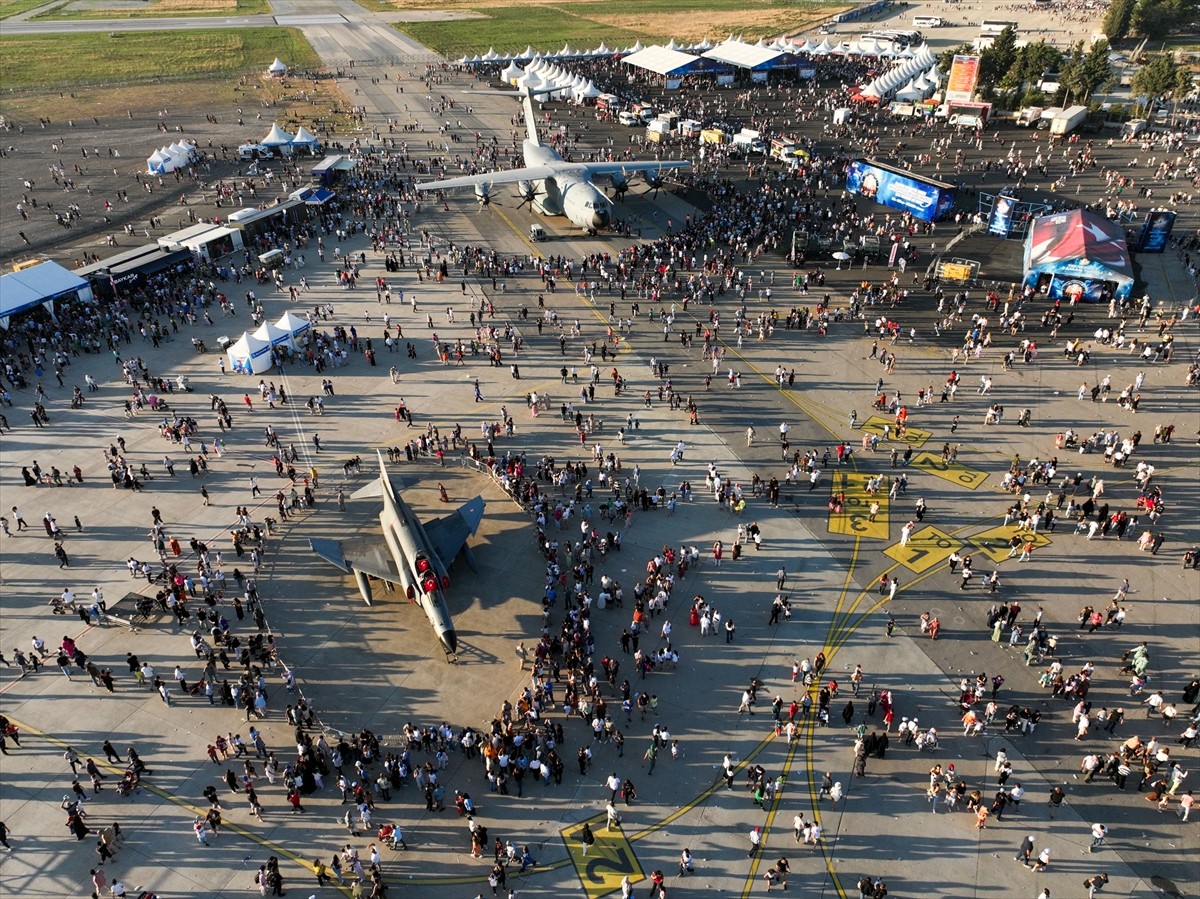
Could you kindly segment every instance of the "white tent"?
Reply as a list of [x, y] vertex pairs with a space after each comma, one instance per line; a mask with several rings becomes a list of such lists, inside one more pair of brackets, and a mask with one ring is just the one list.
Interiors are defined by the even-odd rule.
[[523, 70], [514, 62], [510, 63], [506, 69], [501, 73], [501, 79], [511, 84], [515, 84], [517, 80], [522, 76]]
[[186, 166], [191, 160], [192, 153], [191, 148], [179, 143], [173, 143], [166, 148], [166, 152], [172, 159], [178, 167]]
[[167, 173], [175, 169], [176, 165], [173, 159], [168, 154], [163, 154], [161, 150], [156, 150], [154, 154], [147, 158], [147, 171], [151, 174], [162, 174]]
[[275, 323], [274, 327], [282, 331], [286, 331], [294, 338], [310, 329], [311, 326], [309, 321], [296, 315], [288, 311]]
[[319, 138], [300, 125], [295, 135], [292, 143], [296, 146], [316, 147], [319, 143]]
[[282, 345], [294, 348], [295, 344], [291, 332], [269, 322], [265, 322], [251, 335], [256, 339], [266, 342], [271, 347]]
[[235, 372], [246, 374], [261, 374], [267, 372], [271, 367], [271, 344], [245, 331], [240, 339], [228, 348], [227, 355], [231, 369]]
[[268, 73], [274, 76], [280, 77], [286, 74], [289, 67], [278, 58], [275, 58], [274, 62], [268, 67]]
[[269, 147], [284, 146], [291, 144], [294, 139], [293, 135], [285, 131], [275, 122], [270, 131], [259, 143]]

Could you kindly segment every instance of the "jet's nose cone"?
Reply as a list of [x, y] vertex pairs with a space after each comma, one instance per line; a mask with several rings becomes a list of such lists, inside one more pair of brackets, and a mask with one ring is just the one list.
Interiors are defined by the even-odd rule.
[[610, 214], [608, 209], [598, 209], [594, 211], [592, 218], [592, 229], [599, 230], [608, 226], [610, 219]]
[[456, 632], [452, 629], [443, 632], [440, 636], [443, 643], [449, 654], [454, 654], [457, 650], [457, 639]]

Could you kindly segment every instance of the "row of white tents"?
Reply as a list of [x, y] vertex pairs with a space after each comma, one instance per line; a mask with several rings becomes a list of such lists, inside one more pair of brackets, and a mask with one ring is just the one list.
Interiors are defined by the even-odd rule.
[[198, 151], [195, 144], [184, 140], [181, 140], [161, 148], [147, 158], [147, 171], [151, 174], [164, 174], [187, 166], [198, 159]]
[[316, 148], [319, 143], [319, 138], [301, 125], [293, 135], [274, 122], [269, 132], [260, 142], [263, 146], [274, 147], [293, 147]]
[[[497, 53], [493, 47], [481, 55], [463, 56], [458, 62], [462, 65], [506, 65], [520, 63], [557, 62], [566, 60], [608, 57], [623, 57], [644, 50], [643, 44], [639, 41], [629, 48], [609, 48], [603, 43], [591, 50], [574, 50], [568, 44], [556, 52], [536, 51], [529, 45], [523, 53], [513, 54]], [[810, 40], [781, 37], [769, 42], [761, 38], [751, 46], [790, 54], [859, 56], [869, 55], [890, 58], [913, 59], [928, 48], [924, 46], [912, 47], [903, 50], [889, 49], [880, 50], [864, 42], [854, 41], [847, 46], [832, 44], [827, 36], [816, 42]], [[703, 53], [713, 49], [715, 45], [707, 39], [699, 43], [691, 45], [679, 43], [673, 39], [666, 45], [666, 49], [680, 52]], [[741, 38], [730, 35], [727, 42], [743, 43]]]
[[860, 89], [862, 97], [918, 102], [930, 98], [939, 88], [942, 77], [937, 67], [937, 56], [925, 44], [919, 50], [915, 57], [888, 70]]
[[278, 346], [293, 350], [298, 348], [296, 338], [311, 328], [310, 322], [288, 311], [275, 323], [265, 322], [253, 333], [247, 331], [225, 351], [231, 368], [235, 372], [246, 374], [263, 374], [273, 366], [273, 352]]
[[319, 149], [320, 139], [301, 125], [295, 134], [290, 133], [274, 122], [268, 134], [257, 143], [242, 144], [239, 148], [239, 153], [245, 156], [245, 151], [260, 151], [266, 155], [289, 155], [299, 150], [307, 150], [315, 154]]
[[573, 74], [557, 64], [542, 60], [535, 60], [523, 69], [513, 60], [501, 74], [501, 78], [525, 91], [532, 93], [553, 90], [549, 97], [553, 99], [572, 98], [578, 102], [597, 97], [603, 92], [590, 80], [577, 73]]

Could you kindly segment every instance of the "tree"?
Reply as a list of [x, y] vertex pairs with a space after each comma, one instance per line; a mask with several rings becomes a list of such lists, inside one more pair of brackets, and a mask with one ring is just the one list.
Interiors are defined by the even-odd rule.
[[1144, 96], [1152, 100], [1160, 98], [1176, 87], [1180, 68], [1170, 53], [1154, 54], [1148, 62], [1137, 70], [1132, 79], [1131, 86], [1135, 95]]
[[1133, 9], [1130, 23], [1132, 30], [1144, 35], [1152, 40], [1157, 40], [1181, 29], [1194, 21], [1196, 13], [1194, 1], [1190, 0], [1140, 0]]
[[1111, 82], [1112, 78], [1111, 66], [1108, 59], [1109, 47], [1106, 41], [1096, 41], [1086, 53], [1082, 42], [1078, 42], [1072, 49], [1060, 68], [1060, 82], [1065, 91], [1065, 97], [1080, 102], [1086, 102], [1095, 90]]
[[1008, 26], [996, 37], [995, 41], [980, 54], [979, 81], [981, 87], [995, 87], [1010, 70], [1017, 60], [1016, 31], [1012, 26]]
[[1102, 30], [1110, 42], [1118, 40], [1126, 36], [1129, 30], [1136, 0], [1111, 0], [1108, 10], [1103, 20]]
[[1039, 84], [1044, 73], [1058, 71], [1061, 64], [1062, 54], [1058, 49], [1044, 41], [1039, 41], [1027, 45], [1019, 50], [1017, 60], [1006, 79], [1011, 81], [1014, 86], [1025, 88], [1035, 87]]
[[1131, 85], [1134, 95], [1143, 97], [1148, 101], [1169, 97], [1173, 100], [1177, 101], [1188, 94], [1192, 87], [1192, 75], [1189, 69], [1177, 64], [1173, 54], [1169, 53], [1154, 54], [1146, 64], [1139, 68], [1133, 77]]

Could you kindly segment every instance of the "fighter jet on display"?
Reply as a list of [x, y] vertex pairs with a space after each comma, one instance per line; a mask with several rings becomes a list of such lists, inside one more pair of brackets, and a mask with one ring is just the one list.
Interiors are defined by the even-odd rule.
[[379, 478], [355, 492], [350, 499], [380, 497], [383, 507], [379, 515], [384, 541], [367, 539], [347, 541], [324, 538], [310, 538], [311, 551], [344, 572], [354, 574], [365, 602], [371, 604], [372, 592], [368, 578], [374, 577], [402, 588], [409, 600], [422, 608], [448, 655], [456, 653], [457, 638], [446, 600], [446, 593], [450, 584], [447, 566], [460, 552], [473, 571], [477, 570], [474, 557], [467, 543], [467, 538], [475, 533], [483, 516], [485, 502], [479, 495], [450, 514], [423, 525], [398, 494], [397, 488], [406, 486], [398, 479], [394, 482], [387, 473], [381, 453], [377, 452], [380, 469]]
[[689, 161], [662, 161], [566, 162], [555, 149], [540, 143], [531, 97], [552, 91], [521, 92], [528, 137], [523, 142], [524, 167], [465, 176], [417, 184], [416, 189], [424, 191], [450, 190], [471, 187], [482, 204], [488, 205], [492, 186], [517, 183], [522, 203], [527, 202], [539, 213], [551, 216], [563, 215], [590, 235], [610, 225], [612, 200], [590, 180], [597, 175], [608, 175], [618, 194], [627, 189], [627, 177], [639, 172], [652, 187], [661, 187], [663, 170], [690, 167]]

